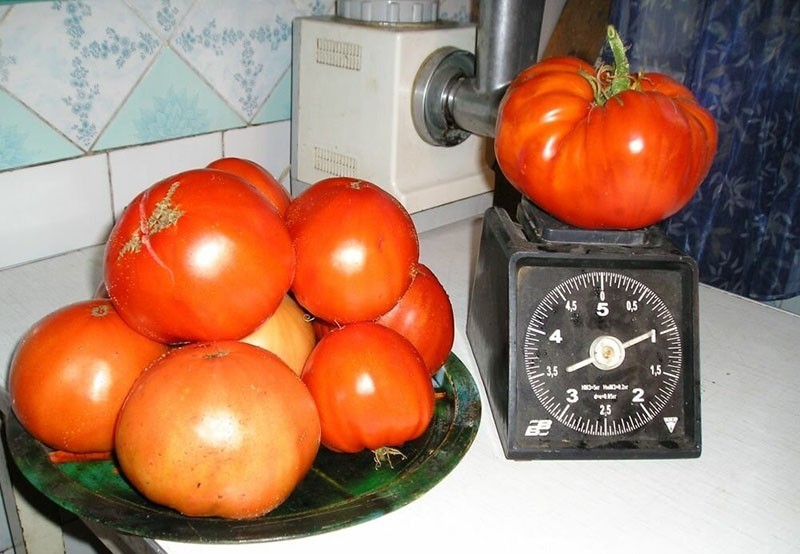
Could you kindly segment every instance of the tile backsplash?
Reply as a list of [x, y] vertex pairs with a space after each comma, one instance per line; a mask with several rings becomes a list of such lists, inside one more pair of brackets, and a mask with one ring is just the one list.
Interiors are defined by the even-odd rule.
[[216, 0], [76, 0], [17, 4], [0, 8], [0, 104], [4, 116], [0, 125], [0, 169], [31, 165], [93, 152], [288, 119], [292, 21], [296, 16], [330, 13], [334, 0], [294, 1], [233, 0], [223, 4]]
[[[203, 166], [222, 155], [246, 157], [259, 162], [278, 177], [286, 174], [289, 164], [291, 97], [291, 30], [294, 17], [332, 14], [336, 0], [116, 0], [60, 0], [0, 3], [0, 269], [102, 242], [122, 208], [143, 188], [178, 171]], [[441, 0], [439, 6], [440, 18], [466, 22], [474, 18], [475, 2], [468, 0]]]

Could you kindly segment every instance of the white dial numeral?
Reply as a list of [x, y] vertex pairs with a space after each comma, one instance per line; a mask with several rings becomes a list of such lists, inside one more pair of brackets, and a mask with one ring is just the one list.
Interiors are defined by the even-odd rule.
[[566, 394], [567, 393], [566, 401], [570, 403], [574, 403], [578, 401], [578, 393], [577, 389], [571, 388], [566, 390]]

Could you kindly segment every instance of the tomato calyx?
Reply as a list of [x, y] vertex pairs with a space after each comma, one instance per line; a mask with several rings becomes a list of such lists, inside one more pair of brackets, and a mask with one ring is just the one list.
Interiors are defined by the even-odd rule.
[[388, 446], [385, 446], [372, 450], [376, 469], [380, 468], [384, 462], [391, 468], [393, 469], [392, 456], [399, 456], [401, 460], [406, 459], [406, 455], [399, 450]]
[[142, 245], [147, 245], [150, 236], [176, 224], [176, 223], [185, 212], [172, 204], [172, 197], [181, 183], [177, 183], [172, 184], [162, 199], [158, 201], [150, 215], [145, 218], [143, 211], [143, 204], [140, 204], [140, 226], [131, 236], [127, 242], [120, 250], [117, 258], [120, 259], [129, 253], [135, 253], [141, 250]]
[[618, 95], [622, 92], [629, 90], [640, 90], [640, 82], [642, 78], [642, 72], [631, 76], [630, 66], [622, 39], [613, 25], [608, 25], [607, 30], [607, 42], [614, 59], [613, 64], [601, 64], [594, 75], [579, 68], [578, 73], [588, 81], [592, 88], [596, 106], [604, 106], [611, 98], [615, 98], [619, 101]]

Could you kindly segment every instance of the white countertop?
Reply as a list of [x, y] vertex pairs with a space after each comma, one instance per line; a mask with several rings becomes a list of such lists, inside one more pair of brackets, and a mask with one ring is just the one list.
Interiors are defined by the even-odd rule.
[[[483, 403], [481, 426], [470, 450], [449, 475], [413, 503], [374, 520], [324, 534], [286, 541], [235, 545], [202, 545], [150, 540], [140, 546], [171, 554], [319, 553], [356, 547], [356, 551], [393, 552], [480, 551], [490, 547], [519, 547], [534, 552], [678, 552], [771, 553], [800, 551], [800, 317], [702, 285], [700, 289], [700, 356], [703, 451], [699, 459], [606, 461], [506, 461], [465, 333], [468, 294], [480, 232], [480, 220], [468, 220], [421, 234], [421, 260], [432, 269], [450, 294], [458, 326], [454, 351], [476, 379]], [[93, 248], [0, 272], [0, 360], [5, 374], [14, 344], [30, 324], [63, 304], [91, 296], [100, 278], [100, 248]]]

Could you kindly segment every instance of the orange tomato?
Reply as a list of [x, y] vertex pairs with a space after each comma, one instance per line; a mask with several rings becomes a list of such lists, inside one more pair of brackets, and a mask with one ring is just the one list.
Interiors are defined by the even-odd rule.
[[13, 356], [9, 372], [9, 392], [14, 412], [22, 425], [33, 437], [54, 449], [77, 453], [111, 451], [113, 447], [114, 427], [118, 412], [131, 386], [146, 366], [166, 352], [167, 347], [140, 334], [125, 324], [108, 299], [95, 299], [71, 304], [51, 313], [32, 326], [23, 337]]
[[174, 349], [149, 368], [134, 385], [120, 412], [116, 433], [116, 454], [123, 474], [144, 496], [156, 503], [170, 507], [188, 516], [214, 516], [232, 519], [247, 519], [260, 516], [274, 509], [288, 497], [312, 466], [319, 447], [320, 425], [317, 409], [308, 390], [298, 376], [274, 354], [252, 345], [238, 341], [218, 341], [192, 344]]

